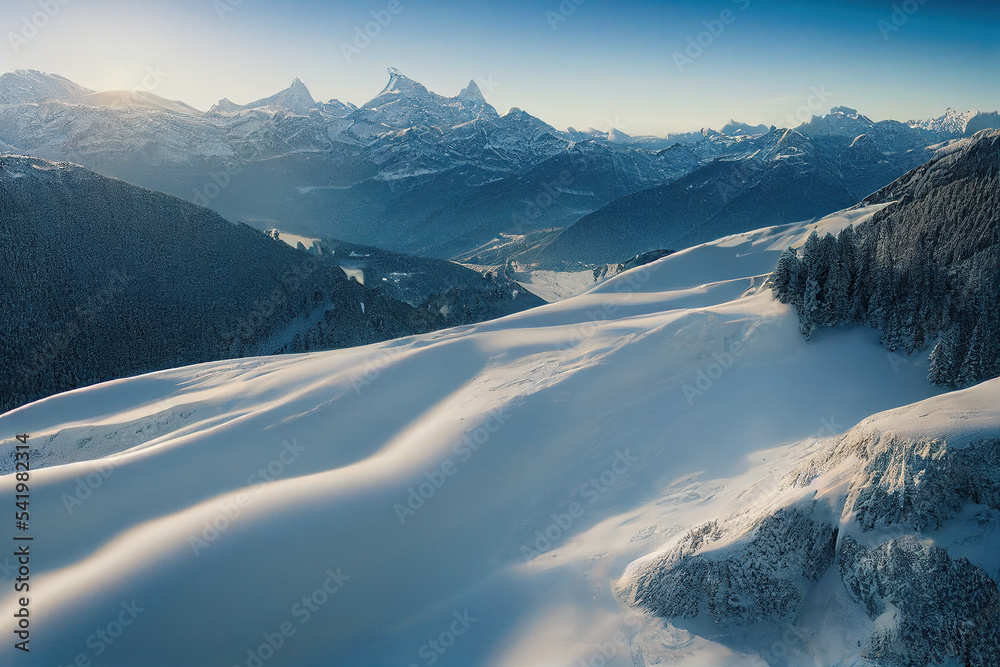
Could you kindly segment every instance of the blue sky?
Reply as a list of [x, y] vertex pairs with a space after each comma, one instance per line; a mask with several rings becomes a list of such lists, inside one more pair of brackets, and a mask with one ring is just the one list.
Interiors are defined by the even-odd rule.
[[[786, 124], [837, 105], [849, 105], [876, 119], [930, 117], [942, 114], [946, 107], [1000, 109], [1000, 1], [827, 2], [740, 0], [705, 2], [610, 2], [606, 0], [548, 0], [528, 1], [378, 0], [351, 2], [240, 0], [61, 0], [5, 0], [0, 11], [0, 69], [32, 68], [57, 73], [98, 90], [139, 87], [150, 70], [163, 73], [153, 92], [206, 109], [222, 96], [243, 103], [286, 88], [294, 76], [302, 77], [317, 99], [335, 98], [360, 104], [375, 96], [386, 83], [386, 67], [393, 65], [436, 92], [452, 96], [474, 78], [501, 113], [518, 106], [560, 128], [616, 127], [632, 134], [658, 134], [721, 126], [731, 117], [751, 123]], [[355, 38], [367, 27], [372, 37]]]

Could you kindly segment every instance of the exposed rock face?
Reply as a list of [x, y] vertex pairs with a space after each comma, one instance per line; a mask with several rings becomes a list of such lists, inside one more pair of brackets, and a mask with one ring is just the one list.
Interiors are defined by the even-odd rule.
[[881, 667], [911, 667], [933, 665], [987, 666], [1000, 664], [1000, 594], [997, 587], [1000, 534], [1000, 380], [993, 381], [869, 418], [842, 436], [830, 439], [781, 481], [768, 504], [714, 520], [687, 534], [678, 545], [629, 569], [622, 584], [627, 600], [668, 619], [699, 619], [722, 629], [768, 622], [794, 628], [806, 610], [806, 601], [821, 579], [829, 585], [840, 586], [872, 622], [867, 639], [858, 645], [859, 657]]
[[714, 520], [687, 534], [680, 545], [650, 566], [633, 581], [629, 592], [632, 602], [646, 607], [665, 617], [696, 617], [706, 613], [719, 625], [749, 625], [760, 621], [791, 622], [800, 611], [805, 589], [823, 575], [834, 559], [837, 529], [827, 523], [814, 520], [809, 509], [788, 508], [761, 518], [730, 547], [717, 548], [716, 542], [727, 535]]
[[873, 619], [882, 619], [862, 655], [886, 667], [913, 667], [929, 665], [954, 664], [977, 667], [1000, 664], [1000, 597], [996, 583], [982, 569], [964, 558], [952, 559], [946, 550], [928, 544], [912, 535], [867, 549], [847, 535], [837, 548], [841, 574], [848, 589]]

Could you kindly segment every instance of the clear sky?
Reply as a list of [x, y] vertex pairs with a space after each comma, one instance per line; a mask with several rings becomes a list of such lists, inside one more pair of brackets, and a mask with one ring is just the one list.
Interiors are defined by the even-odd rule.
[[251, 0], [5, 0], [0, 7], [0, 70], [28, 68], [60, 74], [96, 91], [151, 86], [156, 94], [206, 109], [223, 96], [241, 104], [274, 93], [300, 76], [317, 99], [363, 103], [377, 94], [387, 82], [386, 67], [393, 66], [440, 94], [455, 95], [474, 78], [501, 113], [516, 105], [560, 128], [616, 127], [630, 134], [657, 134], [721, 126], [731, 117], [751, 123], [779, 124], [839, 105], [851, 106], [875, 119], [940, 116], [946, 109], [1000, 109], [1000, 1], [931, 0], [818, 2], [782, 0], [725, 0], [689, 2], [612, 2], [608, 0], [369, 0], [350, 2]]

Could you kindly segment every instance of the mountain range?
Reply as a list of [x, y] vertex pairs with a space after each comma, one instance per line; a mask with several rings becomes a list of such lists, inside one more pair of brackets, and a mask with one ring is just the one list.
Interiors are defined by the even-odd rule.
[[[631, 137], [618, 130], [560, 131], [517, 107], [501, 114], [489, 104], [474, 80], [455, 97], [444, 97], [390, 68], [388, 85], [374, 98], [360, 107], [337, 101], [317, 102], [298, 78], [288, 89], [244, 105], [224, 99], [204, 113], [144, 90], [95, 93], [58, 76], [23, 70], [0, 75], [0, 149], [11, 152], [78, 163], [95, 171], [208, 206], [226, 218], [305, 235], [448, 259], [503, 243], [504, 236], [567, 228], [565, 238], [537, 256], [545, 267], [625, 261], [634, 255], [738, 231], [732, 222], [754, 202], [762, 206], [759, 215], [741, 228], [827, 214], [867, 195], [931, 157], [928, 147], [998, 123], [996, 114], [948, 112], [937, 120], [875, 122], [844, 106], [789, 131], [731, 122], [720, 133], [709, 130], [666, 138]], [[721, 211], [709, 191], [693, 197], [689, 210], [660, 211], [658, 190], [686, 178], [711, 180], [714, 172], [727, 169], [714, 161], [749, 161], [746, 181], [734, 181]], [[587, 255], [586, 237], [610, 234], [613, 257]], [[788, 176], [793, 174], [784, 191], [774, 181]], [[704, 226], [705, 235], [691, 233], [691, 226]], [[814, 202], [791, 207], [793, 198]]]
[[678, 179], [619, 199], [575, 222], [547, 245], [537, 257], [543, 266], [561, 261], [588, 264], [610, 262], [616, 258], [660, 248], [679, 249], [748, 228], [814, 219], [858, 202], [910, 170], [928, 161], [939, 147], [938, 141], [963, 136], [956, 123], [941, 121], [922, 127], [891, 121], [874, 122], [850, 108], [838, 107], [826, 116], [816, 117], [795, 129], [776, 129], [735, 142], [723, 135], [715, 139], [725, 153]]

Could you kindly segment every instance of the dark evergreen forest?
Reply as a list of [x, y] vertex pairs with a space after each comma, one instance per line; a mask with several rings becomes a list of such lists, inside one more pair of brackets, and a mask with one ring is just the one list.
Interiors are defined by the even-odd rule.
[[969, 386], [1000, 375], [1000, 143], [1000, 130], [983, 130], [966, 143], [916, 169], [865, 200], [861, 205], [891, 203], [857, 228], [849, 227], [836, 236], [812, 234], [800, 251], [791, 248], [783, 253], [771, 279], [778, 300], [796, 306], [803, 335], [809, 339], [818, 328], [858, 322], [878, 329], [887, 348], [910, 355], [930, 348], [930, 382], [949, 387]]
[[106, 178], [77, 166], [30, 158], [4, 156], [0, 164], [0, 412], [52, 394], [111, 379], [224, 358], [336, 348], [375, 342], [445, 326], [444, 319], [349, 280], [339, 267], [243, 224], [234, 224], [209, 211], [167, 195]]

